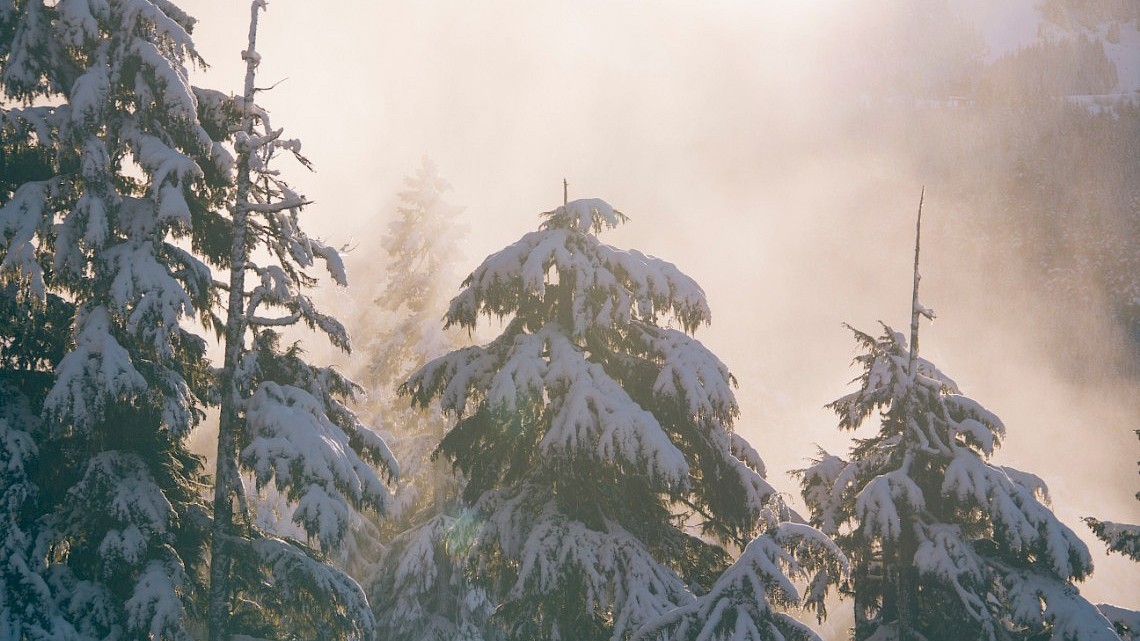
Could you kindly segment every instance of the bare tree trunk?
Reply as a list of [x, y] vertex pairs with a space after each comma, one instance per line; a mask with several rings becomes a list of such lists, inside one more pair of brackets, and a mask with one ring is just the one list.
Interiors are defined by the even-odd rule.
[[[912, 632], [917, 621], [917, 573], [914, 567], [914, 560], [917, 549], [917, 539], [915, 529], [918, 517], [909, 504], [904, 504], [899, 516], [902, 522], [901, 532], [896, 551], [896, 577], [897, 641], [911, 641], [914, 637]], [[923, 187], [917, 212], [910, 336], [908, 371], [909, 382], [912, 390], [915, 384], [917, 372], [919, 319], [922, 315], [930, 316], [930, 312], [923, 307], [919, 300], [919, 284], [921, 279], [919, 268], [921, 229], [921, 217], [925, 191]], [[909, 466], [914, 463], [908, 450], [909, 444], [910, 416], [915, 410], [912, 403], [913, 396], [909, 395], [903, 413], [902, 446]]]
[[242, 130], [246, 136], [237, 143], [237, 179], [235, 203], [233, 207], [233, 232], [224, 360], [221, 378], [221, 402], [215, 476], [208, 610], [208, 641], [223, 641], [230, 637], [229, 624], [233, 591], [232, 572], [233, 568], [234, 500], [240, 498], [241, 488], [237, 465], [236, 435], [240, 427], [240, 395], [235, 378], [235, 371], [243, 352], [247, 321], [244, 308], [244, 286], [247, 257], [246, 240], [251, 182], [250, 159], [253, 149], [248, 140], [253, 134], [252, 108], [253, 104], [255, 71], [257, 66], [256, 41], [258, 10], [264, 6], [260, 0], [252, 0], [248, 47], [243, 56], [247, 62], [243, 101]]

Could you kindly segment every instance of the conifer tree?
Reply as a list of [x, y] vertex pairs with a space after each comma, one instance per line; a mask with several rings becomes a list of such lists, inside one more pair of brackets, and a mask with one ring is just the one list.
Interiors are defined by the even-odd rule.
[[[234, 102], [241, 121], [232, 136], [236, 155], [236, 187], [230, 207], [232, 233], [229, 254], [228, 302], [224, 332], [225, 355], [219, 381], [220, 413], [211, 559], [208, 630], [210, 640], [220, 641], [238, 633], [266, 638], [289, 636], [312, 639], [369, 637], [374, 631], [374, 619], [363, 591], [356, 581], [329, 563], [327, 555], [345, 541], [356, 510], [384, 510], [390, 495], [376, 468], [393, 478], [397, 465], [384, 441], [360, 422], [345, 404], [359, 388], [335, 370], [309, 364], [299, 344], [281, 346], [281, 330], [302, 323], [325, 334], [336, 347], [349, 350], [348, 335], [339, 321], [318, 311], [306, 292], [317, 283], [310, 270], [321, 262], [339, 286], [347, 284], [341, 257], [335, 249], [305, 234], [299, 226], [299, 211], [308, 203], [284, 181], [273, 164], [279, 155], [290, 155], [306, 167], [299, 140], [282, 139], [282, 130], [272, 128], [268, 113], [254, 103], [256, 69], [260, 60], [256, 47], [258, 16], [265, 7], [263, 0], [252, 0], [244, 94]], [[271, 486], [292, 503], [292, 521], [304, 530], [311, 546], [262, 531], [253, 523], [238, 469], [253, 473], [256, 488]]]
[[468, 581], [458, 557], [453, 534], [461, 516], [458, 500], [459, 478], [445, 462], [430, 456], [448, 427], [437, 400], [424, 409], [410, 406], [407, 400], [397, 397], [396, 388], [412, 371], [461, 344], [460, 331], [442, 329], [439, 319], [446, 312], [450, 291], [456, 282], [460, 238], [465, 230], [456, 218], [463, 209], [444, 200], [450, 185], [441, 177], [434, 163], [425, 156], [414, 176], [405, 179], [406, 189], [400, 193], [396, 219], [389, 224], [381, 243], [388, 255], [384, 281], [372, 308], [365, 310], [357, 334], [368, 337], [362, 349], [365, 359], [359, 378], [368, 395], [362, 410], [385, 428], [401, 464], [401, 479], [395, 493], [391, 512], [378, 526], [385, 547], [365, 583], [380, 628], [389, 640], [475, 640], [487, 638], [486, 620], [493, 606], [484, 590]]
[[[731, 428], [738, 411], [728, 368], [689, 334], [711, 318], [702, 288], [669, 263], [632, 250], [622, 251], [601, 243], [596, 234], [627, 219], [602, 200], [575, 200], [549, 213], [540, 228], [485, 260], [468, 278], [447, 312], [447, 324], [474, 329], [481, 315], [505, 319], [504, 333], [486, 345], [462, 348], [430, 362], [412, 376], [404, 388], [421, 407], [436, 399], [455, 421], [438, 448], [467, 479], [462, 496], [472, 509], [456, 528], [456, 544], [468, 550], [468, 568], [499, 604], [490, 622], [509, 639], [624, 639], [647, 624], [646, 639], [674, 632], [684, 638], [689, 606], [715, 586], [728, 595], [733, 577], [716, 582], [731, 560], [726, 546], [744, 546], [759, 532], [761, 515], [774, 496], [756, 452]], [[753, 626], [780, 632], [794, 639], [803, 627], [759, 601], [752, 604]], [[765, 576], [788, 581], [779, 567], [770, 566]]]
[[828, 405], [838, 414], [840, 430], [859, 430], [872, 415], [879, 417], [877, 432], [856, 441], [846, 460], [822, 451], [812, 466], [798, 472], [814, 524], [834, 537], [853, 565], [847, 592], [855, 598], [855, 639], [983, 639], [987, 641], [1043, 638], [1086, 641], [1118, 639], [1108, 621], [1080, 595], [1074, 583], [1093, 571], [1088, 549], [1047, 507], [1048, 489], [1039, 477], [990, 462], [1006, 431], [1000, 419], [974, 400], [961, 394], [955, 382], [918, 354], [918, 325], [920, 316], [934, 317], [918, 300], [918, 245], [916, 241], [911, 343], [887, 326], [879, 337], [852, 329], [862, 352], [855, 360], [862, 369], [858, 389]]
[[0, 629], [22, 639], [191, 638], [196, 595], [201, 594], [208, 512], [200, 497], [201, 463], [186, 450], [186, 435], [199, 419], [209, 379], [202, 363], [206, 342], [187, 327], [194, 316], [208, 323], [213, 300], [209, 269], [177, 240], [197, 243], [208, 226], [196, 229], [197, 216], [224, 187], [223, 172], [229, 161], [199, 119], [199, 95], [187, 82], [186, 64], [197, 59], [188, 33], [194, 21], [168, 2], [71, 1], [0, 2], [0, 80], [5, 95], [0, 110], [0, 136], [6, 157], [0, 211], [0, 270], [5, 281], [5, 320], [21, 336], [4, 347], [6, 481], [10, 481], [2, 545], [14, 566], [6, 567]]
[[368, 393], [359, 409], [364, 416], [392, 435], [402, 468], [401, 479], [387, 523], [401, 532], [415, 520], [415, 514], [428, 503], [455, 495], [454, 476], [448, 468], [429, 463], [430, 454], [443, 435], [447, 423], [435, 402], [422, 411], [397, 396], [396, 389], [408, 376], [426, 362], [460, 346], [463, 337], [455, 328], [444, 330], [440, 322], [458, 278], [459, 244], [466, 229], [457, 219], [463, 209], [444, 200], [451, 186], [441, 177], [434, 162], [425, 156], [414, 176], [405, 177], [406, 189], [398, 194], [397, 218], [389, 224], [381, 242], [388, 256], [381, 288], [374, 297], [373, 306], [363, 311], [354, 332], [365, 337], [360, 352], [364, 354], [357, 378]]
[[[218, 394], [218, 372], [209, 369], [202, 329], [222, 330], [219, 290], [210, 266], [228, 267], [258, 247], [271, 257], [265, 266], [238, 262], [260, 281], [248, 291], [240, 286], [227, 314], [241, 318], [239, 363], [226, 362], [227, 382], [245, 387], [221, 399], [239, 400], [241, 423], [231, 451], [261, 484], [273, 482], [298, 506], [294, 513], [318, 546], [326, 549], [340, 541], [350, 506], [380, 505], [386, 492], [370, 465], [394, 466], [382, 442], [361, 426], [341, 402], [354, 386], [333, 371], [310, 366], [297, 346], [283, 348], [273, 328], [299, 321], [321, 328], [348, 347], [339, 323], [315, 311], [302, 291], [314, 282], [305, 270], [321, 258], [344, 280], [335, 251], [297, 231], [297, 199], [265, 164], [275, 150], [299, 151], [298, 143], [282, 141], [252, 100], [190, 86], [185, 65], [198, 60], [189, 33], [195, 21], [166, 0], [0, 1], [0, 149], [4, 150], [0, 188], [0, 318], [17, 338], [3, 343], [0, 373], [4, 498], [0, 544], [6, 563], [0, 585], [0, 633], [23, 639], [200, 638], [205, 629], [210, 517], [200, 460], [187, 451], [186, 436]], [[334, 638], [371, 629], [371, 615], [360, 587], [306, 545], [231, 526], [212, 538], [231, 555], [213, 568], [237, 569], [240, 580], [229, 584], [222, 602], [233, 616], [225, 631], [279, 637], [284, 626], [306, 638]], [[228, 203], [247, 214], [244, 227], [222, 212]], [[265, 319], [257, 313], [275, 305], [285, 316]], [[240, 525], [246, 512], [238, 491]]]

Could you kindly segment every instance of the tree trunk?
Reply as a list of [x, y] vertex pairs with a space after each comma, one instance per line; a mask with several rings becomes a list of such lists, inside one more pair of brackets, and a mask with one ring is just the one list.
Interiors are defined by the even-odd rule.
[[244, 280], [247, 258], [246, 240], [249, 208], [250, 176], [250, 156], [254, 151], [248, 139], [253, 133], [252, 109], [257, 56], [255, 52], [258, 12], [261, 2], [254, 0], [251, 5], [248, 49], [243, 54], [247, 64], [243, 99], [242, 130], [248, 138], [238, 144], [236, 197], [233, 212], [233, 232], [224, 360], [221, 381], [221, 401], [213, 508], [214, 516], [211, 546], [210, 581], [208, 604], [208, 641], [223, 641], [230, 637], [229, 624], [233, 592], [232, 573], [234, 526], [234, 503], [241, 491], [237, 465], [236, 436], [241, 426], [239, 407], [242, 397], [235, 378], [236, 368], [243, 354], [247, 320], [245, 316]]
[[[914, 529], [915, 525], [913, 519], [904, 519], [899, 544], [896, 564], [897, 582], [897, 601], [898, 641], [914, 641], [917, 621], [917, 572], [914, 566], [914, 560], [917, 549], [917, 540]], [[909, 516], [911, 510], [906, 510], [905, 516]]]
[[882, 595], [882, 579], [881, 574], [883, 570], [881, 559], [869, 544], [858, 554], [863, 558], [858, 560], [853, 557], [853, 569], [852, 574], [855, 626], [854, 624], [854, 641], [865, 641], [873, 632], [870, 625], [873, 619], [869, 615], [873, 612], [877, 612], [881, 617], [881, 606], [870, 596], [875, 593]]

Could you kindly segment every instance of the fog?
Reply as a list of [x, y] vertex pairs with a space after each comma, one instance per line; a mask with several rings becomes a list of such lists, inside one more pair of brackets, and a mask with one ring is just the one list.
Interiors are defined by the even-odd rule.
[[[954, 54], [970, 48], [984, 62], [1035, 35], [1018, 18], [1026, 2], [1008, 2], [1004, 11], [973, 1], [959, 5], [985, 39], [966, 43], [932, 19], [913, 34], [914, 16], [892, 0], [785, 2], [604, 2], [446, 1], [327, 3], [277, 0], [261, 18], [259, 86], [278, 85], [258, 97], [289, 136], [299, 137], [317, 172], [288, 171], [293, 183], [316, 202], [306, 210], [309, 230], [331, 242], [351, 244], [349, 293], [366, 291], [381, 269], [379, 239], [403, 179], [427, 153], [454, 187], [449, 200], [466, 206], [465, 269], [538, 225], [538, 214], [561, 204], [564, 177], [571, 197], [602, 197], [632, 218], [602, 239], [670, 260], [704, 286], [714, 321], [697, 334], [735, 373], [742, 412], [737, 427], [765, 457], [774, 486], [799, 498], [787, 470], [803, 466], [817, 444], [839, 454], [850, 443], [824, 405], [847, 391], [855, 345], [843, 322], [874, 333], [880, 320], [902, 330], [909, 322], [914, 213], [925, 185], [922, 298], [939, 316], [921, 328], [922, 353], [1003, 420], [1009, 433], [996, 461], [1038, 474], [1050, 485], [1055, 511], [1094, 551], [1097, 571], [1080, 589], [1092, 600], [1140, 608], [1135, 564], [1106, 555], [1079, 517], [1139, 522], [1136, 427], [1140, 427], [1140, 384], [1136, 351], [1094, 283], [1075, 299], [1041, 292], [1032, 261], [1012, 256], [1024, 231], [977, 204], [954, 176], [986, 172], [939, 123], [963, 117], [948, 105], [916, 112], [878, 101], [897, 78], [949, 78], [961, 72]], [[211, 70], [195, 72], [195, 83], [236, 92], [241, 85], [249, 4], [243, 0], [195, 0], [178, 3], [200, 21], [193, 35]], [[945, 56], [903, 56], [917, 40]], [[1074, 261], [1103, 250], [1073, 245]]]

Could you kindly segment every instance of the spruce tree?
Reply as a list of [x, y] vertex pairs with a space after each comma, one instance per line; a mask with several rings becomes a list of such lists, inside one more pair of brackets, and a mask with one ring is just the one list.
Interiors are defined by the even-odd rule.
[[[490, 622], [509, 639], [624, 639], [647, 624], [646, 639], [684, 627], [689, 606], [715, 586], [730, 560], [729, 546], [743, 547], [759, 532], [761, 515], [774, 496], [758, 456], [732, 426], [738, 411], [728, 368], [689, 334], [711, 317], [702, 289], [670, 263], [633, 250], [622, 251], [601, 243], [596, 234], [627, 219], [602, 200], [575, 200], [547, 214], [541, 228], [489, 257], [469, 276], [447, 312], [446, 325], [473, 329], [482, 315], [505, 320], [504, 333], [486, 345], [462, 348], [430, 362], [414, 374], [403, 389], [422, 407], [437, 399], [454, 421], [438, 449], [466, 478], [463, 497], [472, 511], [455, 527], [455, 545], [467, 550], [468, 568], [499, 604]], [[794, 636], [803, 626], [775, 613], [763, 601], [753, 604], [754, 626]], [[787, 579], [777, 566], [765, 578]]]
[[445, 502], [456, 493], [454, 476], [449, 469], [428, 460], [448, 425], [435, 402], [423, 411], [397, 395], [397, 388], [408, 376], [426, 362], [462, 345], [463, 334], [455, 329], [445, 330], [439, 324], [458, 279], [459, 244], [466, 230], [457, 218], [464, 208], [448, 203], [445, 197], [451, 186], [441, 177], [435, 163], [425, 156], [415, 174], [404, 179], [406, 189], [398, 193], [400, 203], [380, 242], [389, 259], [384, 267], [384, 276], [370, 306], [361, 311], [353, 333], [364, 337], [359, 352], [363, 354], [356, 378], [367, 392], [358, 412], [393, 436], [395, 449], [401, 462], [401, 478], [385, 527], [402, 531], [416, 520], [416, 515], [432, 502]]
[[832, 536], [850, 559], [851, 573], [846, 592], [855, 599], [855, 639], [1002, 640], [1043, 638], [1082, 641], [1118, 639], [1108, 621], [1080, 595], [1074, 583], [1093, 571], [1088, 549], [1048, 508], [1048, 489], [1039, 477], [990, 462], [1006, 431], [1001, 419], [961, 392], [955, 382], [917, 354], [919, 317], [934, 317], [918, 300], [919, 249], [916, 243], [910, 342], [884, 324], [880, 337], [852, 329], [862, 352], [854, 361], [862, 368], [858, 389], [828, 405], [839, 417], [840, 430], [858, 430], [874, 415], [879, 419], [876, 433], [856, 440], [846, 460], [822, 451], [811, 467], [798, 471], [813, 523]]
[[[0, 151], [0, 289], [0, 319], [13, 336], [0, 347], [0, 446], [4, 455], [0, 542], [6, 563], [0, 585], [0, 633], [20, 639], [201, 638], [206, 631], [211, 511], [203, 496], [209, 485], [185, 440], [208, 404], [241, 405], [232, 455], [263, 484], [273, 482], [298, 506], [294, 514], [320, 549], [337, 545], [353, 507], [382, 504], [386, 491], [370, 466], [394, 466], [382, 441], [363, 428], [341, 402], [355, 387], [334, 371], [310, 366], [297, 346], [282, 346], [274, 329], [299, 321], [321, 328], [347, 348], [340, 324], [316, 311], [302, 292], [314, 282], [305, 269], [323, 259], [343, 281], [337, 252], [298, 232], [297, 199], [265, 164], [275, 150], [299, 151], [299, 143], [282, 141], [252, 100], [190, 86], [186, 65], [198, 60], [189, 33], [195, 21], [166, 0], [0, 1]], [[230, 554], [212, 569], [238, 569], [221, 602], [235, 621], [225, 633], [323, 638], [370, 633], [371, 615], [361, 588], [306, 544], [267, 536], [246, 525], [244, 495], [233, 490], [236, 473], [217, 477], [239, 504], [237, 526], [215, 531], [211, 542]], [[212, 268], [236, 264], [255, 275], [259, 285], [236, 288], [238, 304], [225, 312], [242, 320], [240, 361], [224, 363], [231, 394], [219, 389], [219, 371], [209, 368], [202, 329], [223, 332], [221, 294], [229, 286], [215, 280]], [[234, 260], [260, 248], [269, 258], [264, 266]], [[285, 311], [283, 317], [258, 316], [274, 306]], [[243, 227], [225, 210], [247, 212]]]
[[167, 2], [0, 2], [0, 80], [5, 95], [0, 114], [5, 171], [0, 218], [0, 270], [5, 281], [5, 319], [22, 337], [4, 346], [5, 447], [10, 454], [7, 521], [18, 519], [0, 544], [21, 560], [5, 578], [4, 629], [18, 638], [192, 638], [197, 595], [201, 595], [208, 512], [201, 498], [201, 462], [186, 449], [186, 435], [200, 419], [209, 376], [202, 364], [206, 342], [190, 328], [195, 317], [208, 323], [213, 302], [210, 269], [184, 247], [196, 244], [208, 226], [196, 227], [198, 216], [225, 187], [221, 169], [229, 162], [199, 118], [199, 95], [187, 82], [186, 64], [198, 59], [188, 34], [194, 21]]
[[379, 627], [390, 640], [482, 640], [488, 632], [485, 621], [494, 607], [484, 590], [468, 581], [458, 557], [453, 534], [462, 516], [458, 500], [460, 480], [448, 464], [431, 456], [448, 426], [437, 401], [421, 410], [396, 395], [396, 388], [412, 371], [461, 344], [461, 332], [443, 329], [438, 319], [446, 312], [451, 289], [455, 287], [460, 240], [465, 230], [456, 218], [463, 209], [444, 200], [450, 185], [441, 177], [434, 163], [425, 156], [415, 174], [405, 179], [406, 189], [400, 192], [396, 214], [381, 242], [388, 255], [385, 277], [371, 307], [363, 310], [356, 334], [367, 337], [361, 350], [365, 358], [358, 377], [367, 394], [362, 412], [383, 427], [401, 463], [401, 476], [389, 515], [377, 525], [384, 550], [365, 582]]
[[[299, 344], [282, 345], [282, 330], [301, 323], [324, 334], [338, 349], [349, 350], [348, 334], [338, 320], [319, 311], [307, 293], [318, 281], [309, 271], [321, 263], [339, 286], [348, 284], [339, 251], [302, 232], [298, 214], [308, 202], [284, 181], [274, 163], [284, 154], [307, 166], [299, 141], [282, 138], [283, 130], [272, 128], [268, 113], [254, 103], [256, 69], [261, 59], [255, 47], [259, 12], [266, 8], [263, 0], [252, 0], [248, 47], [242, 53], [246, 66], [244, 95], [232, 103], [241, 120], [231, 134], [236, 155], [235, 188], [229, 210], [232, 233], [226, 264], [229, 268], [223, 363], [219, 376], [220, 413], [211, 554], [208, 637], [217, 641], [239, 634], [267, 638], [290, 636], [311, 639], [370, 637], [376, 626], [366, 596], [357, 582], [333, 565], [327, 558], [346, 538], [358, 510], [383, 511], [390, 495], [377, 470], [393, 478], [397, 465], [384, 441], [360, 422], [345, 403], [360, 389], [336, 370], [310, 364]], [[262, 531], [253, 521], [239, 470], [252, 473], [256, 488], [271, 486], [292, 504], [292, 521], [308, 535], [305, 543]]]

